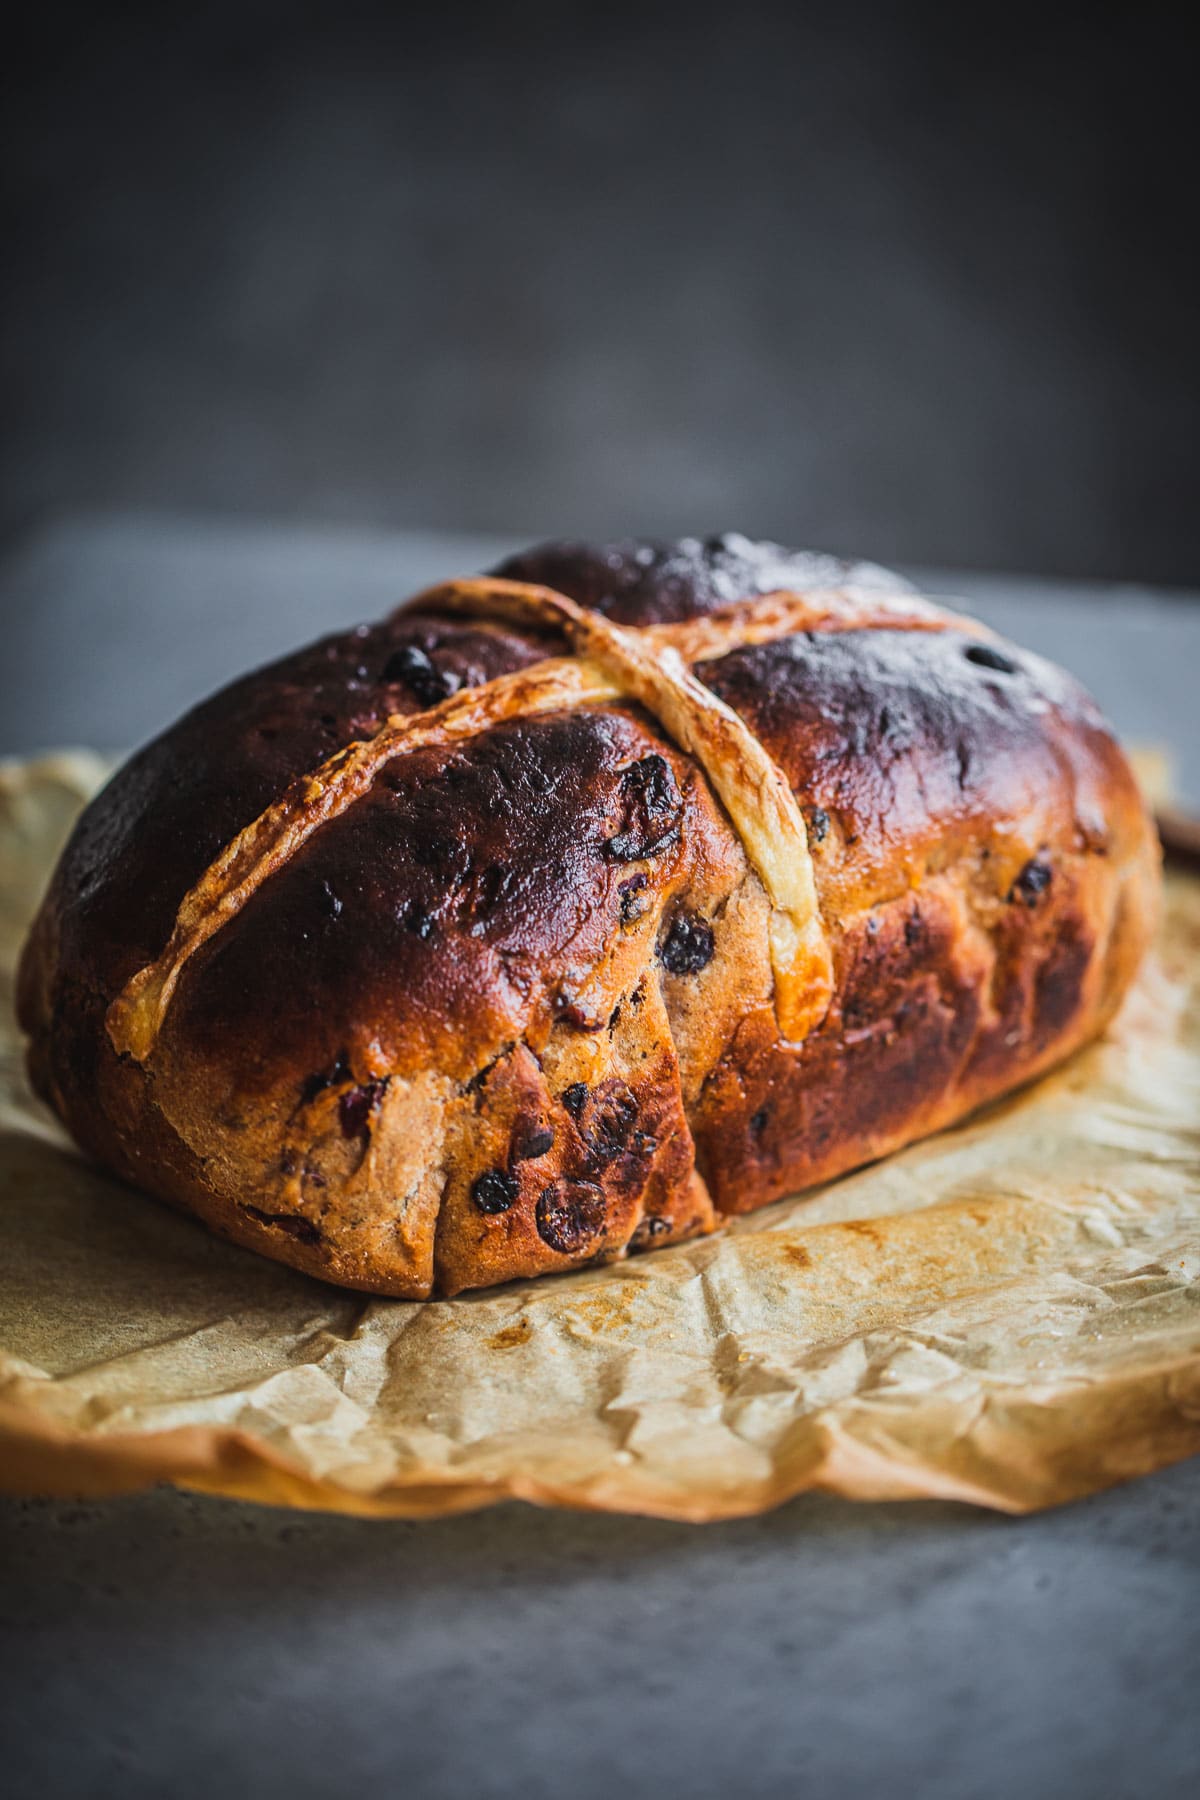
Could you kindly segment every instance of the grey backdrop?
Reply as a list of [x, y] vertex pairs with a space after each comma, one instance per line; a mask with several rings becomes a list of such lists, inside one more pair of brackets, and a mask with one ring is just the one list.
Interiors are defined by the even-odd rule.
[[1197, 228], [1192, 79], [1181, 8], [989, 9], [867, 3], [675, 8], [663, 4], [316, 7], [295, 0], [212, 0], [202, 8], [41, 7], [7, 58], [6, 301], [0, 523], [12, 531], [56, 508], [101, 505], [492, 530], [508, 535], [736, 527], [903, 561], [1195, 583], [1200, 571], [1196, 291], [1187, 274]]

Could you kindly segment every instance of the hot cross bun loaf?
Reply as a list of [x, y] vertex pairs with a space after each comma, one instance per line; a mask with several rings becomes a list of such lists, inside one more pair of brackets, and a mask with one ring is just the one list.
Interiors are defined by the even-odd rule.
[[1127, 762], [1094, 704], [1071, 678], [865, 564], [851, 566], [729, 536], [670, 544], [550, 545], [420, 596], [381, 623], [342, 632], [233, 683], [129, 760], [79, 820], [25, 947], [18, 996], [34, 1082], [90, 1156], [238, 1243], [336, 1283], [406, 1298], [453, 1292], [664, 1247], [896, 1149], [1045, 1071], [1102, 1029], [1125, 992], [1154, 927], [1158, 846]]

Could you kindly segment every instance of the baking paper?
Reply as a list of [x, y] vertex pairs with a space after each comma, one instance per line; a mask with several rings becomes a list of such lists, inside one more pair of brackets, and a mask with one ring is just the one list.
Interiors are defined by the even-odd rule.
[[1200, 1451], [1200, 882], [1172, 875], [1159, 946], [1108, 1038], [1033, 1088], [884, 1163], [736, 1222], [714, 1237], [612, 1266], [429, 1303], [378, 1300], [335, 1289], [240, 1250], [86, 1165], [26, 1087], [10, 992], [18, 943], [72, 817], [104, 771], [94, 757], [62, 756], [0, 770], [0, 1482], [10, 1491], [102, 1493], [164, 1480], [210, 1492], [359, 1513], [432, 1516], [518, 1496], [534, 1502], [704, 1520], [760, 1511], [813, 1486], [864, 1499], [939, 1495], [1020, 1512], [1068, 1500]]

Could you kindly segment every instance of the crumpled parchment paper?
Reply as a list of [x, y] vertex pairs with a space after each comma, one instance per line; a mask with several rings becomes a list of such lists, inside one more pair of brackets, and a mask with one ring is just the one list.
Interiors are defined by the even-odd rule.
[[1067, 1500], [1200, 1451], [1200, 883], [1172, 876], [1160, 947], [1108, 1039], [1035, 1088], [881, 1165], [738, 1222], [716, 1237], [613, 1266], [429, 1304], [371, 1299], [334, 1289], [234, 1248], [85, 1165], [26, 1087], [10, 992], [18, 942], [71, 818], [104, 771], [94, 757], [66, 756], [0, 769], [0, 1484], [12, 1491], [101, 1493], [166, 1479], [196, 1489], [307, 1507], [416, 1517], [466, 1509], [508, 1498], [701, 1520], [760, 1511], [812, 1486], [863, 1499], [940, 1495], [1019, 1512]]

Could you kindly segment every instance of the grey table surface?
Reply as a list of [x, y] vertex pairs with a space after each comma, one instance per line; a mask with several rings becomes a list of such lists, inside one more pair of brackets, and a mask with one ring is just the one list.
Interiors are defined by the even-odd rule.
[[[0, 1782], [10, 1796], [334, 1796], [362, 1790], [417, 1796], [879, 1796], [983, 1800], [1012, 1795], [1119, 1800], [1200, 1792], [1200, 1460], [1072, 1507], [1020, 1521], [941, 1504], [861, 1507], [808, 1495], [765, 1518], [703, 1528], [507, 1508], [430, 1524], [364, 1522], [254, 1508], [161, 1490], [103, 1502], [0, 1502]], [[60, 520], [14, 547], [0, 570], [0, 613], [5, 623], [0, 754], [73, 742], [114, 748], [139, 741], [224, 677], [315, 632], [376, 611], [439, 572], [481, 566], [503, 544], [411, 534], [384, 536], [104, 516]], [[1171, 745], [1185, 796], [1200, 801], [1200, 740], [1192, 691], [1200, 664], [1200, 608], [1177, 595], [938, 573], [927, 584], [963, 595], [995, 624], [1076, 668], [1129, 736]]]

